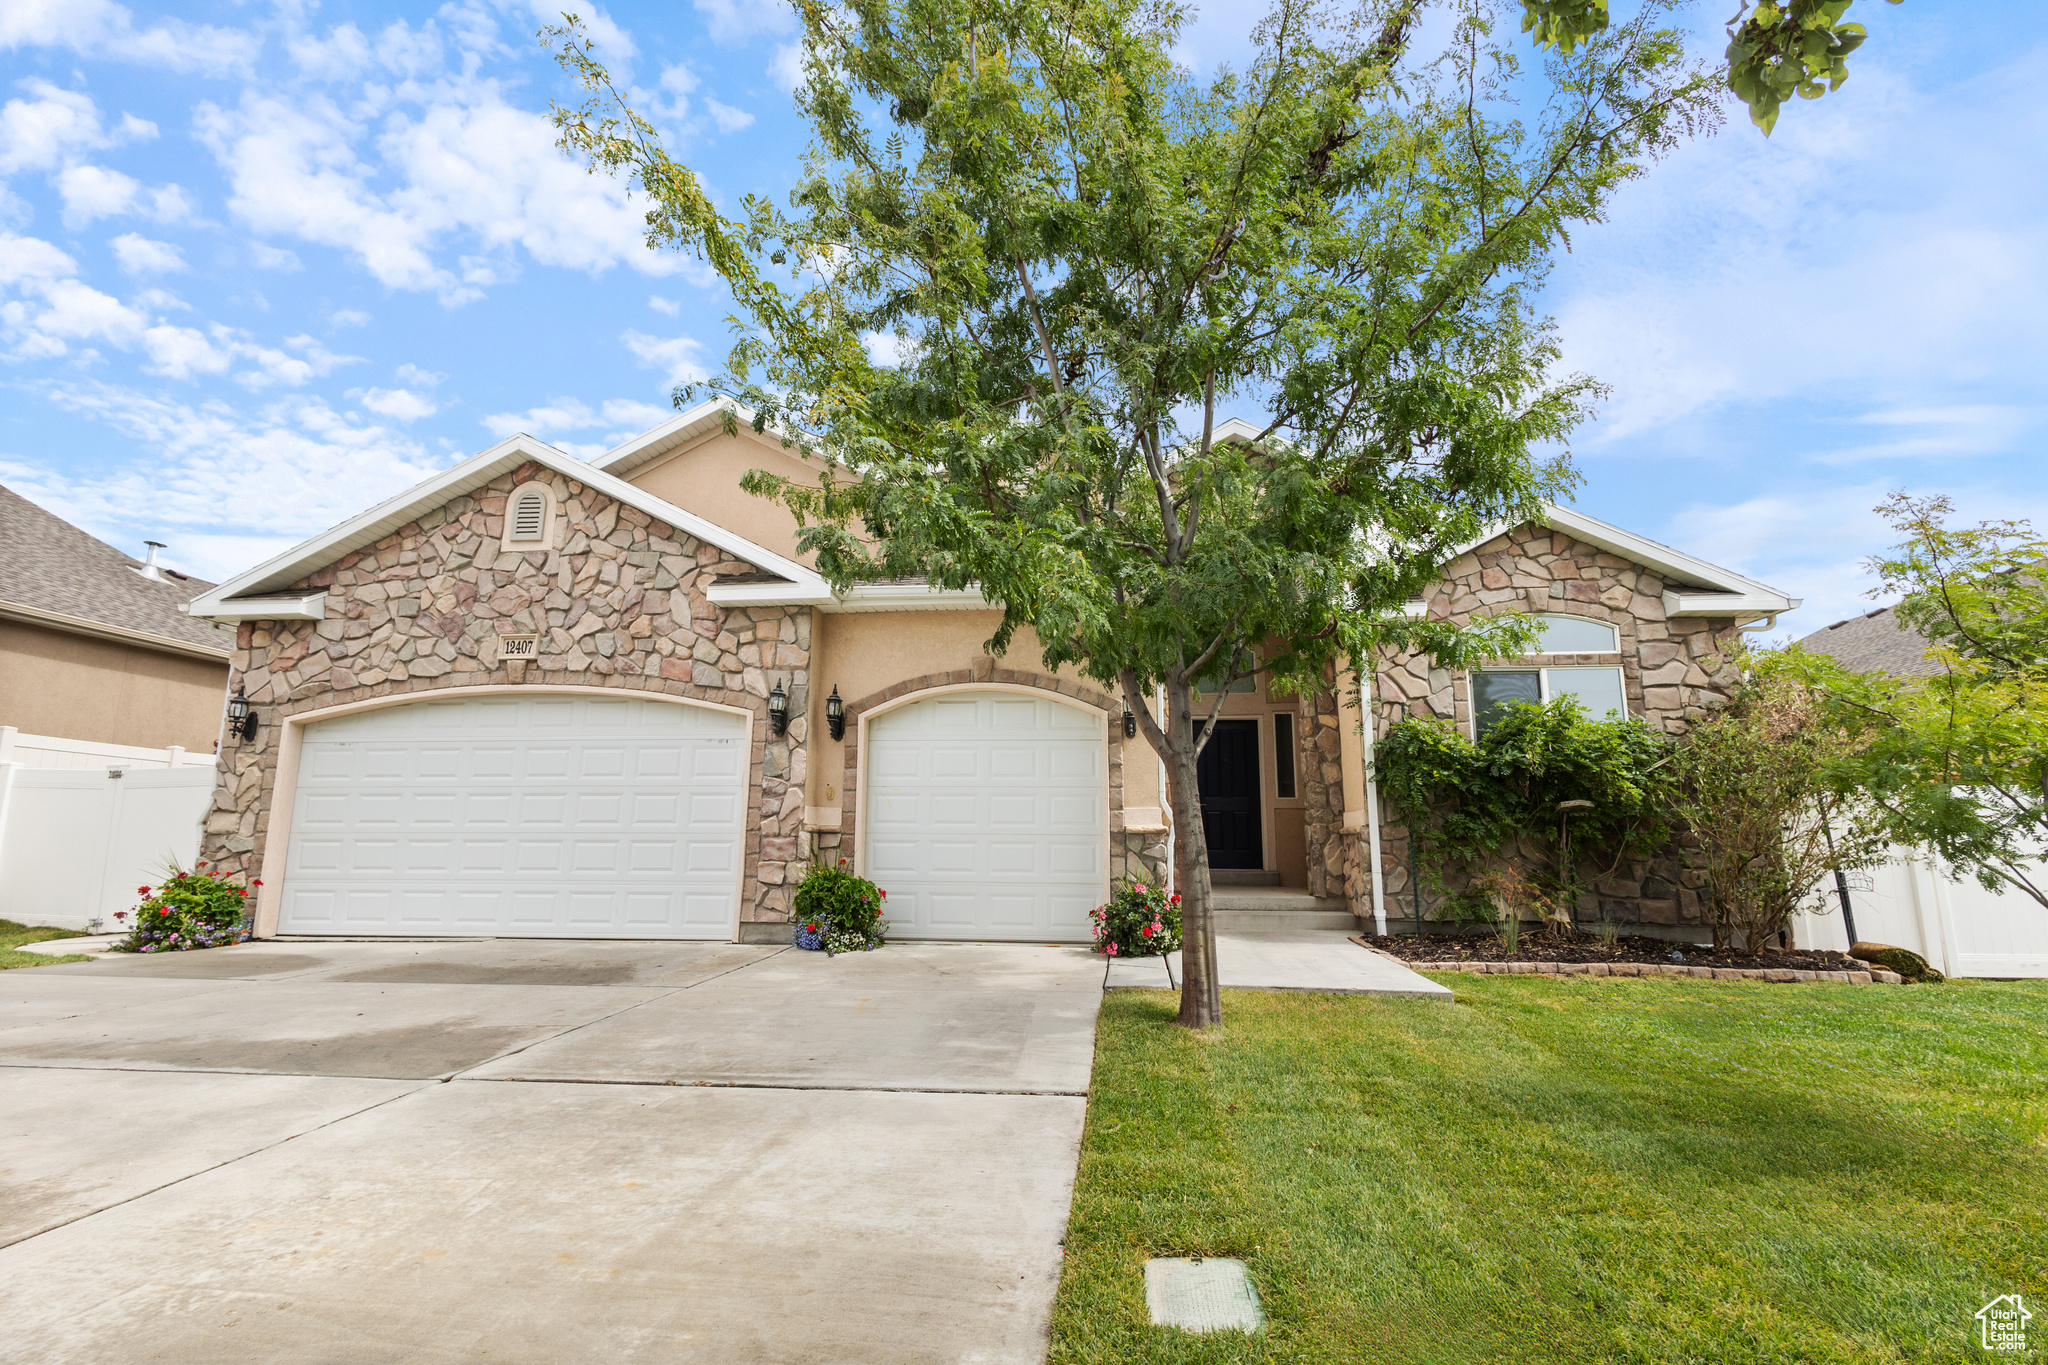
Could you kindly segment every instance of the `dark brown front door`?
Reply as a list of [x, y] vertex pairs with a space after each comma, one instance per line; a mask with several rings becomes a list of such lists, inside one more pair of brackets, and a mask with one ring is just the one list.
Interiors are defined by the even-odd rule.
[[1198, 779], [1209, 866], [1215, 869], [1260, 869], [1262, 865], [1258, 728], [1256, 720], [1229, 720], [1216, 721], [1216, 730], [1198, 759]]

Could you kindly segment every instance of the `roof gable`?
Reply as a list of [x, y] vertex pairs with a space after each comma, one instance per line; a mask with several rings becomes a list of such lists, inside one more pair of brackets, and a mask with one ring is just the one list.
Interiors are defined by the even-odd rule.
[[203, 594], [188, 607], [191, 615], [235, 619], [321, 618], [325, 593], [294, 592], [272, 597], [308, 574], [377, 541], [436, 508], [532, 461], [615, 500], [633, 507], [753, 565], [789, 580], [793, 590], [828, 595], [823, 580], [813, 570], [522, 432]]
[[[1734, 571], [1557, 504], [1546, 502], [1532, 521], [1656, 571], [1670, 583], [1703, 587], [1706, 591], [1687, 591], [1684, 586], [1666, 593], [1667, 609], [1673, 615], [1723, 615], [1772, 618], [1798, 607], [1803, 601]], [[1482, 534], [1454, 548], [1449, 559], [1473, 551], [1522, 523], [1501, 522], [1487, 528]]]

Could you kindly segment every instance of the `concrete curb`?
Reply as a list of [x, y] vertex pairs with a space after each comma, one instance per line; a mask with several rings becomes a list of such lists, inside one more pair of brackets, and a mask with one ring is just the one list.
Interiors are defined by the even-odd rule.
[[1728, 981], [1745, 980], [1795, 984], [1904, 984], [1904, 977], [1886, 970], [1850, 971], [1812, 971], [1793, 969], [1754, 969], [1689, 966], [1671, 964], [1518, 962], [1417, 962], [1400, 959], [1355, 937], [1351, 940], [1418, 973], [1458, 973], [1500, 975], [1560, 975], [1606, 977], [1665, 977]]

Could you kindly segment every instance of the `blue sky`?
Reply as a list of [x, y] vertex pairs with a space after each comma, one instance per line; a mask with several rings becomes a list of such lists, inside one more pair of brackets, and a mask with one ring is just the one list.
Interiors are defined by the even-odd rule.
[[[230, 574], [519, 429], [587, 454], [665, 418], [669, 385], [715, 368], [728, 343], [724, 290], [695, 263], [644, 249], [638, 207], [555, 152], [546, 107], [569, 93], [532, 38], [557, 0], [470, 0], [441, 4], [199, 2], [165, 9], [98, 0], [0, 0], [0, 481], [131, 552], [156, 538], [172, 563], [213, 578]], [[1842, 93], [1789, 108], [1769, 141], [1735, 115], [1721, 134], [1686, 147], [1622, 193], [1608, 223], [1579, 231], [1545, 294], [1570, 362], [1614, 386], [1600, 417], [1575, 438], [1582, 510], [1762, 578], [1810, 604], [1784, 623], [1800, 633], [1864, 608], [1862, 559], [1888, 541], [1871, 509], [1891, 489], [1952, 494], [1966, 515], [2048, 518], [2048, 464], [2039, 453], [2048, 389], [2048, 174], [2048, 5], [1862, 0], [1853, 13], [1873, 34]], [[805, 137], [790, 108], [790, 22], [775, 5], [698, 0], [582, 11], [679, 153], [729, 206], [747, 192], [784, 195]], [[1183, 48], [1197, 69], [1236, 59], [1256, 5], [1207, 5]], [[1703, 49], [1718, 48], [1722, 3], [1695, 13]]]

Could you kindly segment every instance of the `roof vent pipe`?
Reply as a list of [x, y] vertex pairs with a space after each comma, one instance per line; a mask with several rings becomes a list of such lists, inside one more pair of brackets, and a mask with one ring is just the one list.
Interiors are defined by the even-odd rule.
[[145, 564], [135, 569], [138, 574], [153, 581], [166, 582], [172, 581], [159, 564], [157, 558], [157, 552], [166, 546], [163, 542], [144, 541], [147, 551], [147, 560]]

